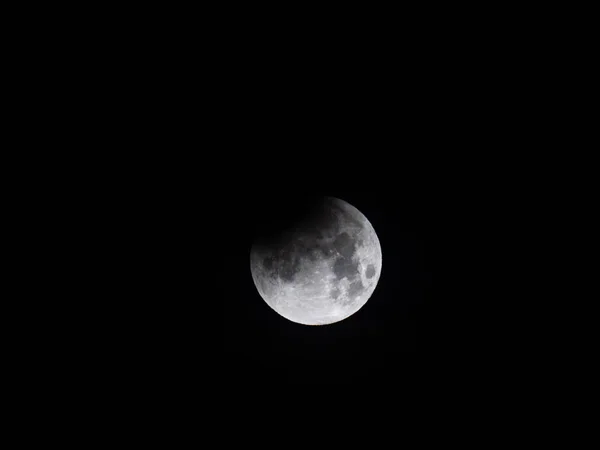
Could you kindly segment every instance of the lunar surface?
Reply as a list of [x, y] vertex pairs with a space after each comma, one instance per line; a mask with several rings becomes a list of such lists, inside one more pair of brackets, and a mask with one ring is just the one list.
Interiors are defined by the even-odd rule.
[[326, 197], [319, 200], [314, 207], [284, 230], [256, 241], [250, 252], [251, 272], [257, 290], [268, 305], [280, 315], [294, 322], [307, 325], [325, 325], [340, 321], [357, 312], [370, 298], [379, 280], [382, 266], [382, 254], [379, 240], [372, 225], [363, 214], [350, 204], [337, 198]]

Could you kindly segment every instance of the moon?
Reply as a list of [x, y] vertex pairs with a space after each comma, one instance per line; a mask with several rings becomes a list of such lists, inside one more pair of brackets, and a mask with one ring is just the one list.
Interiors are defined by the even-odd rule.
[[254, 241], [250, 253], [250, 264], [253, 281], [262, 298], [278, 314], [293, 322], [306, 325], [325, 325], [341, 321], [356, 313], [369, 300], [379, 281], [382, 265], [382, 252], [378, 237], [372, 225], [358, 209], [343, 200], [332, 197], [322, 197], [282, 229]]

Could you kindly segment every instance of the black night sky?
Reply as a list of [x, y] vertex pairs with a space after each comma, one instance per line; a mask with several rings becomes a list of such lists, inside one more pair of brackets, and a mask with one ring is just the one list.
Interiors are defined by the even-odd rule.
[[[409, 43], [395, 53], [363, 46], [363, 59], [347, 44], [346, 64], [333, 46], [317, 61], [307, 52], [305, 65], [294, 53], [285, 64], [278, 60], [293, 52], [266, 52], [262, 59], [256, 55], [258, 47], [243, 48], [245, 39], [235, 43], [236, 52], [219, 52], [224, 64], [207, 65], [212, 73], [208, 81], [194, 79], [202, 95], [195, 99], [192, 90], [164, 96], [181, 99], [182, 107], [159, 108], [162, 115], [172, 116], [159, 126], [144, 120], [139, 136], [149, 135], [154, 153], [135, 143], [140, 153], [111, 163], [122, 172], [129, 189], [114, 189], [120, 211], [102, 226], [124, 242], [103, 276], [128, 285], [110, 293], [108, 307], [101, 303], [94, 313], [108, 323], [97, 340], [110, 340], [120, 365], [142, 367], [143, 376], [154, 373], [199, 379], [207, 373], [220, 385], [197, 383], [202, 389], [243, 385], [251, 389], [260, 384], [360, 384], [370, 386], [450, 372], [455, 354], [467, 350], [467, 361], [474, 364], [490, 349], [489, 336], [502, 345], [515, 332], [502, 324], [502, 333], [492, 332], [502, 314], [518, 315], [520, 304], [513, 299], [492, 302], [488, 297], [501, 283], [482, 283], [472, 272], [485, 265], [467, 250], [468, 240], [483, 253], [503, 230], [488, 234], [486, 227], [504, 219], [496, 212], [486, 216], [481, 210], [503, 206], [481, 188], [501, 163], [521, 166], [521, 142], [508, 133], [516, 126], [525, 127], [530, 118], [514, 119], [521, 100], [507, 79], [519, 83], [521, 71], [500, 73], [495, 54], [484, 48], [461, 59], [454, 48], [443, 49], [444, 37], [432, 48], [445, 57]], [[337, 197], [357, 208], [372, 223], [382, 247], [382, 272], [374, 293], [360, 310], [341, 322], [323, 326], [307, 326], [291, 322], [273, 311], [258, 293], [250, 272], [250, 248], [269, 216], [312, 195]], [[508, 174], [494, 189], [507, 190], [513, 181]], [[434, 293], [433, 261], [436, 261], [436, 289], [444, 285], [444, 296]], [[509, 280], [514, 274], [509, 263], [498, 273]], [[512, 229], [521, 226], [521, 216], [509, 216]], [[475, 306], [467, 305], [466, 295], [476, 296]], [[465, 285], [453, 290], [449, 283], [457, 280]], [[506, 155], [511, 144], [516, 155]], [[491, 54], [487, 66], [480, 60]], [[414, 39], [426, 39], [422, 31]]]

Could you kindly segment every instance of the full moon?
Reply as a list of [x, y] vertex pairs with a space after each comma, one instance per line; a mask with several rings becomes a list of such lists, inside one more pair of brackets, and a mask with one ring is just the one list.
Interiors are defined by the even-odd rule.
[[325, 325], [341, 321], [356, 313], [371, 297], [379, 280], [382, 266], [382, 254], [379, 240], [372, 225], [360, 211], [343, 200], [331, 197], [323, 197], [298, 213], [295, 218], [275, 231], [271, 230], [255, 240], [250, 253], [250, 262], [252, 277], [259, 294], [272, 309], [290, 321], [307, 325]]

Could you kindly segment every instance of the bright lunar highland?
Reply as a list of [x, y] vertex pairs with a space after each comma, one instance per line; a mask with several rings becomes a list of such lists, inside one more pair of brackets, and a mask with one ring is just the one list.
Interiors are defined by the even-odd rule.
[[257, 290], [268, 305], [279, 314], [291, 321], [307, 325], [325, 325], [340, 321], [354, 314], [366, 303], [373, 293], [379, 280], [382, 266], [382, 253], [379, 240], [372, 225], [362, 213], [345, 201], [331, 197], [323, 197], [310, 212], [278, 234], [255, 242], [250, 252], [251, 272]]

